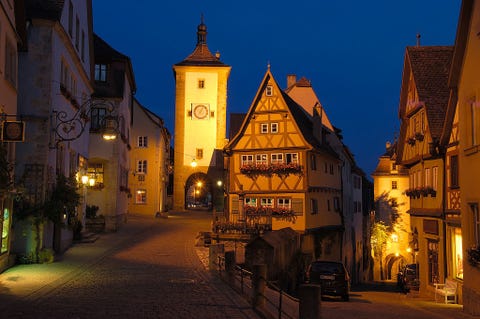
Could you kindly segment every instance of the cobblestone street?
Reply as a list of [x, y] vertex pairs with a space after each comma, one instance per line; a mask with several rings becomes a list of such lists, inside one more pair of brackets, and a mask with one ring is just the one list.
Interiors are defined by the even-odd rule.
[[198, 232], [208, 230], [210, 226], [210, 219], [205, 212], [175, 213], [167, 218], [150, 218], [130, 215], [127, 225], [117, 233], [102, 235], [98, 241], [92, 244], [78, 244], [71, 248], [63, 257], [61, 261], [46, 265], [21, 265], [10, 269], [0, 275], [0, 312], [4, 318], [201, 318], [257, 318], [257, 314], [249, 307], [248, 303], [217, 278], [207, 271], [196, 254], [195, 239]]

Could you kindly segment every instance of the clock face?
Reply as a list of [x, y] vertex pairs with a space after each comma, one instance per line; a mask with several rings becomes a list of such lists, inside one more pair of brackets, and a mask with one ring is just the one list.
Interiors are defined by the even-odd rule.
[[208, 108], [206, 105], [200, 104], [195, 106], [194, 105], [193, 113], [196, 119], [205, 119], [208, 115]]

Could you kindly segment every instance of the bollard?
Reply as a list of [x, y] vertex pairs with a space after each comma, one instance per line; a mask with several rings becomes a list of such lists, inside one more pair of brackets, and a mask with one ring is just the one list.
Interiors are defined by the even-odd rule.
[[265, 302], [264, 292], [266, 287], [267, 267], [264, 263], [259, 265], [253, 265], [252, 280], [252, 286], [253, 290], [252, 295], [252, 305], [254, 308], [264, 306]]
[[209, 270], [214, 270], [218, 268], [217, 263], [218, 265], [218, 257], [219, 255], [223, 255], [224, 251], [224, 244], [211, 244], [209, 247]]
[[321, 289], [320, 285], [304, 284], [299, 287], [299, 318], [304, 319], [321, 319], [320, 307], [321, 309]]
[[235, 259], [235, 252], [233, 251], [226, 251], [225, 254], [225, 269], [227, 276], [228, 283], [233, 287], [235, 286], [235, 264], [236, 266]]

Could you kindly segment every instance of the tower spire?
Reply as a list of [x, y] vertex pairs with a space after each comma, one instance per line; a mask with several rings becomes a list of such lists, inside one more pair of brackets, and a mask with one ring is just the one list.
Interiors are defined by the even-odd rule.
[[205, 24], [204, 23], [204, 16], [202, 12], [201, 17], [201, 23], [198, 25], [197, 30], [197, 45], [199, 45], [206, 44], [207, 28]]

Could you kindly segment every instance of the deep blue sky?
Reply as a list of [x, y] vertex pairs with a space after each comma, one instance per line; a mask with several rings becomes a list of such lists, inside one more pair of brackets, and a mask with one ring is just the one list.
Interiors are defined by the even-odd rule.
[[193, 51], [196, 43], [196, 29], [203, 12], [208, 30], [207, 43], [212, 52], [220, 51], [222, 61], [232, 67], [229, 83], [228, 112], [247, 112], [269, 63], [274, 76], [281, 87], [285, 88], [287, 74], [296, 74], [298, 78], [304, 76], [310, 80], [333, 125], [343, 130], [344, 141], [354, 154], [358, 165], [370, 176], [376, 166], [378, 158], [385, 150], [385, 141], [390, 140], [399, 129], [398, 106], [405, 47], [415, 45], [417, 32], [421, 34], [421, 45], [454, 45], [455, 36], [461, 0], [387, 0], [301, 1], [269, 0], [215, 1], [211, 0], [159, 1], [150, 0], [124, 1], [93, 0], [94, 31], [114, 48], [131, 58], [137, 84], [136, 98], [145, 106], [163, 118], [173, 136], [174, 126], [174, 81], [172, 65], [181, 61]]

